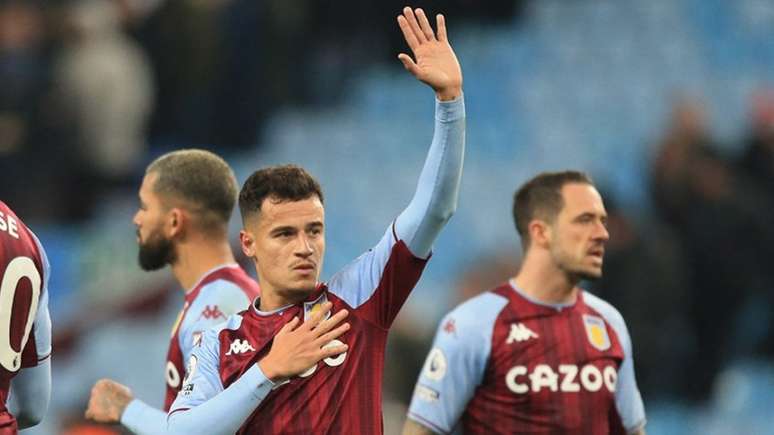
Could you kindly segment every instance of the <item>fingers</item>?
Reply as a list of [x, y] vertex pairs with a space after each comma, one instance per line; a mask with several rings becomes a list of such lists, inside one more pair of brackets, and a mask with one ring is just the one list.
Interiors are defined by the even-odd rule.
[[344, 323], [334, 330], [327, 333], [321, 336], [315, 341], [316, 345], [323, 347], [328, 343], [342, 335], [350, 329], [350, 323]]
[[349, 347], [345, 344], [343, 345], [331, 346], [321, 349], [320, 354], [320, 359], [324, 359], [330, 357], [338, 355], [347, 351]]
[[321, 323], [330, 311], [333, 305], [331, 302], [327, 301], [322, 304], [320, 308], [314, 311], [313, 315], [305, 322], [303, 326], [308, 330], [314, 329], [316, 327]]
[[399, 15], [397, 19], [400, 28], [409, 47], [413, 51], [419, 46], [419, 42], [415, 36], [405, 17], [403, 15]]
[[347, 310], [341, 310], [335, 314], [335, 315], [321, 323], [314, 331], [318, 337], [326, 333], [332, 329], [342, 321], [349, 314]]
[[425, 37], [428, 41], [432, 41], [436, 39], [432, 28], [431, 27], [427, 17], [422, 9], [418, 8], [416, 11], [416, 15], [418, 18], [419, 25], [422, 32]]
[[441, 14], [436, 15], [437, 37], [439, 41], [447, 41], [447, 32], [446, 28], [445, 17]]
[[299, 322], [299, 318], [295, 316], [292, 320], [287, 323], [280, 329], [276, 335], [278, 336], [286, 334], [294, 330], [296, 326], [297, 326]]
[[410, 28], [417, 40], [421, 43], [427, 41], [427, 38], [424, 33], [421, 29], [413, 10], [409, 7], [405, 7], [403, 10], [403, 14], [408, 23]]

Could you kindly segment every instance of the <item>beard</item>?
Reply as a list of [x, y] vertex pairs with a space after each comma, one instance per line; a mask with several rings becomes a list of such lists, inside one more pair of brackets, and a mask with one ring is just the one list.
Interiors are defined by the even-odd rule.
[[580, 281], [594, 281], [599, 280], [602, 276], [602, 274], [593, 272], [578, 270], [573, 271], [568, 271], [568, 275], [572, 277], [573, 280]]
[[587, 269], [582, 266], [578, 261], [574, 261], [570, 255], [560, 251], [552, 252], [552, 254], [554, 261], [558, 266], [560, 270], [564, 272], [571, 282], [590, 281], [594, 281], [599, 280], [602, 276], [602, 272], [601, 267], [599, 270]]
[[141, 268], [145, 271], [152, 271], [160, 269], [164, 267], [168, 264], [172, 264], [176, 259], [176, 253], [172, 241], [159, 235], [149, 237], [145, 243], [139, 243], [138, 261]]

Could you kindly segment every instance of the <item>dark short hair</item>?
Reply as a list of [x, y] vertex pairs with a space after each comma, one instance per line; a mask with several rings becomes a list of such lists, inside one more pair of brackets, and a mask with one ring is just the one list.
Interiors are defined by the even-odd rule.
[[300, 201], [315, 196], [323, 203], [323, 195], [320, 185], [315, 178], [304, 169], [298, 166], [289, 164], [269, 167], [255, 171], [244, 183], [239, 195], [239, 205], [241, 214], [244, 222], [250, 216], [259, 212], [265, 199], [270, 198], [279, 202], [288, 201]]
[[525, 251], [529, 247], [530, 239], [528, 227], [530, 222], [537, 217], [551, 223], [563, 208], [564, 203], [561, 191], [565, 184], [576, 183], [594, 185], [590, 177], [583, 172], [569, 170], [560, 172], [547, 172], [539, 174], [522, 185], [514, 194], [512, 212], [515, 225]]
[[158, 177], [153, 187], [154, 192], [168, 199], [182, 201], [188, 210], [198, 216], [202, 229], [206, 231], [212, 229], [224, 230], [227, 226], [235, 205], [237, 194], [237, 183], [233, 171], [222, 158], [208, 151], [199, 149], [186, 149], [166, 153], [155, 160], [146, 168], [146, 174], [156, 173]]

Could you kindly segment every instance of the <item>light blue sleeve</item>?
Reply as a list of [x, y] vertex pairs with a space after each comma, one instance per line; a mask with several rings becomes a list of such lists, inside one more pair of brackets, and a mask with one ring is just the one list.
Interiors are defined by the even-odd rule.
[[39, 361], [48, 358], [52, 351], [52, 329], [49, 311], [48, 307], [49, 295], [48, 285], [51, 272], [51, 267], [45, 250], [36, 235], [30, 231], [39, 249], [43, 263], [44, 277], [33, 330], [38, 357]]
[[224, 322], [232, 315], [240, 312], [248, 308], [251, 302], [242, 289], [231, 281], [223, 280], [216, 280], [204, 286], [189, 308], [185, 317], [180, 326], [178, 336], [180, 347], [184, 361], [188, 361], [194, 346], [194, 339], [197, 334], [202, 334], [206, 331]]
[[200, 346], [195, 347], [188, 362], [187, 373], [182, 389], [173, 403], [167, 418], [167, 434], [181, 434], [203, 433], [215, 435], [235, 434], [244, 422], [270, 392], [274, 385], [262, 372], [257, 364], [250, 368], [236, 381], [224, 390], [219, 373], [219, 331], [226, 327], [230, 329], [237, 327], [241, 321], [241, 316], [235, 315], [230, 318], [228, 323], [205, 332]]
[[[245, 309], [249, 306], [250, 301], [240, 287], [227, 280], [216, 280], [202, 287], [200, 293], [189, 308], [186, 316], [180, 327], [178, 337], [184, 361], [189, 361], [194, 347], [194, 337], [222, 323], [230, 316]], [[167, 419], [167, 413], [152, 407], [138, 399], [134, 399], [127, 407], [121, 417], [121, 423], [137, 435], [153, 435], [166, 433]]]
[[495, 322], [500, 312], [507, 303], [506, 298], [487, 292], [462, 304], [444, 318], [438, 328], [433, 345], [417, 382], [408, 413], [410, 419], [438, 433], [446, 434], [452, 432], [481, 381], [488, 362], [491, 349], [491, 341]]
[[129, 404], [122, 414], [120, 421], [122, 425], [138, 435], [163, 435], [166, 431], [166, 420], [167, 414], [161, 410], [154, 408], [138, 399], [134, 399]]
[[589, 293], [584, 292], [585, 302], [599, 312], [615, 331], [622, 345], [624, 356], [622, 364], [618, 371], [615, 395], [616, 406], [627, 433], [631, 433], [645, 426], [646, 418], [643, 401], [636, 382], [633, 359], [633, 352], [631, 339], [623, 317], [612, 305]]
[[11, 381], [11, 395], [13, 399], [10, 403], [10, 411], [16, 417], [20, 430], [39, 424], [43, 419], [47, 411], [51, 389], [51, 374], [50, 359], [45, 359], [36, 366], [22, 369]]
[[464, 97], [460, 96], [455, 100], [444, 102], [436, 100], [434, 136], [424, 166], [420, 175], [415, 194], [408, 206], [398, 217], [395, 222], [395, 231], [398, 239], [403, 240], [414, 255], [421, 258], [428, 258], [434, 241], [456, 209], [463, 166], [465, 143], [465, 114]]
[[443, 227], [456, 209], [462, 170], [465, 144], [465, 109], [463, 96], [451, 101], [445, 102], [436, 101], [435, 122], [435, 132], [414, 196], [407, 207], [387, 229], [378, 244], [338, 272], [329, 280], [328, 285], [332, 292], [343, 299], [351, 306], [356, 308], [368, 300], [376, 289], [397, 238], [404, 241], [412, 254], [420, 258], [425, 258], [429, 255], [434, 241]]

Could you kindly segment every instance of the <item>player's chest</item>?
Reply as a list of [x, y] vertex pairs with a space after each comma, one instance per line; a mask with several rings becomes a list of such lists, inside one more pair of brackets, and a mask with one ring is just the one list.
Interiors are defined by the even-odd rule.
[[489, 374], [501, 388], [506, 388], [511, 394], [522, 395], [549, 392], [613, 392], [616, 386], [618, 369], [623, 358], [623, 352], [615, 332], [601, 317], [591, 314], [569, 313], [558, 313], [554, 315], [522, 319], [514, 317], [502, 319], [497, 323], [492, 337]]
[[[227, 331], [221, 335], [220, 359], [221, 377], [224, 385], [228, 385], [270, 352], [275, 336], [285, 324], [296, 316], [308, 319], [313, 311], [304, 306], [287, 310], [270, 318], [260, 318], [246, 319], [241, 328], [234, 331]], [[363, 320], [347, 306], [336, 304], [335, 300], [331, 315], [345, 308], [351, 313], [345, 320], [351, 327], [345, 334], [330, 342], [326, 346], [345, 344], [349, 347], [347, 352], [324, 359], [291, 380], [291, 384], [303, 383], [313, 378], [317, 381], [340, 377], [351, 367], [372, 366], [367, 360], [375, 359], [375, 348], [383, 345], [382, 331]]]

